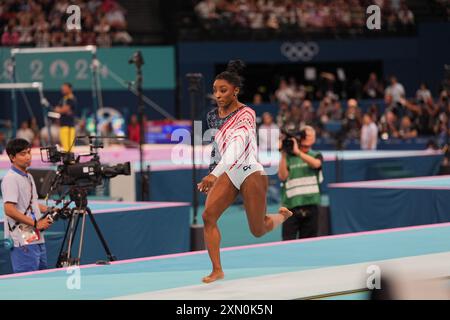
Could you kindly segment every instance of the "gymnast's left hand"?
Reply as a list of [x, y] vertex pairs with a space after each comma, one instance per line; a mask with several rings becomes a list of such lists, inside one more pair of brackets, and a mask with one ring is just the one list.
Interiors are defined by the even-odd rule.
[[197, 184], [198, 188], [199, 191], [202, 192], [207, 193], [210, 191], [217, 179], [217, 177], [211, 174], [209, 174], [209, 175], [203, 178], [201, 182]]

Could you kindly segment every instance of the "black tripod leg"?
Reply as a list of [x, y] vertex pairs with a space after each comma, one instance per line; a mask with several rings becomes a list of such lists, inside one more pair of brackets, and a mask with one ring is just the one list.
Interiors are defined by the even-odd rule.
[[68, 241], [72, 240], [70, 244], [68, 242], [67, 244], [67, 251], [65, 252], [67, 261], [66, 262], [70, 265], [72, 265], [71, 257], [70, 257], [69, 253], [73, 252], [72, 251], [73, 244], [75, 240], [76, 235], [80, 219], [80, 215], [78, 213], [77, 218], [77, 220], [75, 224], [75, 227], [71, 231], [71, 226], [74, 218], [74, 214], [72, 213], [67, 227], [63, 242], [60, 251], [57, 264], [57, 267], [63, 267], [62, 262], [62, 255], [64, 251], [63, 250], [70, 230], [70, 236]]
[[96, 222], [90, 209], [91, 208], [88, 208], [86, 209], [90, 219], [101, 242], [107, 255], [109, 261], [114, 261], [118, 259], [111, 253], [111, 252], [99, 228]]
[[58, 259], [56, 264], [56, 268], [58, 268], [62, 267], [62, 254], [63, 254], [66, 241], [69, 231], [72, 221], [73, 217], [72, 214], [68, 222], [68, 223], [63, 240], [62, 244], [61, 245], [60, 250], [58, 255]]
[[[75, 239], [77, 232], [80, 220], [82, 215], [81, 216], [78, 212], [77, 217], [77, 219], [74, 230], [73, 231], [72, 236], [73, 234], [72, 241], [70, 244], [70, 247], [68, 252], [70, 252], [70, 256], [68, 256], [68, 260], [70, 265], [73, 265], [73, 262], [71, 258], [72, 252], [72, 248], [75, 241]], [[76, 260], [75, 259], [75, 264], [79, 263]]]

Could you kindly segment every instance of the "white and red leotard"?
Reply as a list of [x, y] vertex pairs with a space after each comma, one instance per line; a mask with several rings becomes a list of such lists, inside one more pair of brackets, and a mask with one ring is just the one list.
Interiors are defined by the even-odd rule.
[[257, 160], [256, 116], [254, 110], [246, 106], [239, 109], [223, 124], [215, 135], [214, 139], [217, 150], [221, 157], [219, 162], [210, 173], [218, 177], [224, 173], [227, 174], [235, 187], [239, 189], [244, 180], [251, 174], [257, 171], [264, 171], [263, 167]]

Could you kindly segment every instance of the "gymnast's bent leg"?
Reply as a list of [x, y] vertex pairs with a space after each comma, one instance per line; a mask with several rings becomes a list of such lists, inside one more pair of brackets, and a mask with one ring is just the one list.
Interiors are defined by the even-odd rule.
[[267, 210], [266, 197], [268, 185], [268, 177], [261, 171], [256, 171], [247, 177], [242, 184], [240, 190], [243, 200], [251, 233], [256, 237], [260, 237], [270, 231], [271, 231], [281, 224], [290, 217], [292, 216], [292, 212], [282, 206], [277, 214], [266, 214]]

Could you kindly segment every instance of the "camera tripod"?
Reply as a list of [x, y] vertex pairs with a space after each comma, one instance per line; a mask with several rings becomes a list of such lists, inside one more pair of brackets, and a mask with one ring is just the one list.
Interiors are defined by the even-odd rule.
[[[70, 201], [66, 203], [62, 209], [62, 215], [68, 217], [69, 221], [67, 226], [62, 244], [60, 249], [56, 266], [57, 268], [64, 267], [75, 266], [80, 265], [86, 222], [86, 215], [89, 217], [97, 235], [107, 255], [108, 261], [97, 261], [97, 264], [109, 264], [109, 261], [113, 261], [118, 260], [111, 252], [89, 207], [88, 208], [87, 192], [85, 189], [79, 188], [73, 188], [69, 191], [70, 195]], [[78, 250], [78, 256], [74, 258], [72, 255], [72, 250], [80, 221], [81, 219], [81, 227]], [[68, 209], [69, 204], [73, 202], [75, 203], [76, 207], [71, 209]]]

